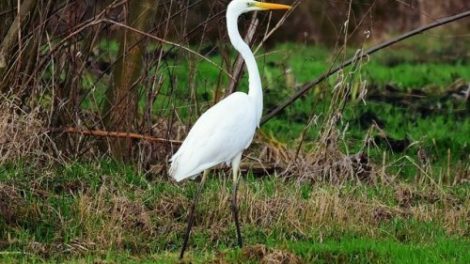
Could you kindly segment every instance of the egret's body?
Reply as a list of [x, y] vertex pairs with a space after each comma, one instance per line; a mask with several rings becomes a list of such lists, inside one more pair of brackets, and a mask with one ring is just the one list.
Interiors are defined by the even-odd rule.
[[258, 121], [254, 114], [256, 109], [252, 98], [244, 92], [237, 92], [232, 94], [212, 107], [201, 116], [193, 126], [179, 150], [171, 159], [172, 163], [170, 173], [175, 180], [179, 181], [199, 175], [202, 171], [224, 162], [229, 164], [250, 145], [256, 129]]
[[[204, 170], [204, 174], [198, 193], [202, 187], [205, 180], [207, 169], [224, 162], [232, 165], [234, 182], [231, 207], [237, 230], [238, 242], [241, 247], [242, 242], [238, 218], [238, 212], [236, 204], [236, 195], [238, 187], [238, 173], [242, 152], [250, 145], [261, 118], [263, 105], [263, 100], [261, 80], [255, 58], [249, 46], [245, 43], [240, 35], [237, 24], [238, 17], [245, 12], [261, 10], [280, 9], [287, 9], [291, 7], [284, 5], [258, 2], [251, 0], [232, 0], [228, 6], [226, 14], [227, 29], [230, 40], [235, 49], [240, 53], [244, 60], [247, 68], [249, 80], [249, 88], [248, 93], [238, 92], [232, 94], [219, 102], [208, 110], [196, 121], [180, 148], [171, 158], [170, 176], [178, 182], [188, 178], [196, 177]], [[197, 200], [197, 194], [190, 211], [188, 225], [183, 246], [180, 257], [183, 256], [189, 237], [192, 224], [193, 215]]]

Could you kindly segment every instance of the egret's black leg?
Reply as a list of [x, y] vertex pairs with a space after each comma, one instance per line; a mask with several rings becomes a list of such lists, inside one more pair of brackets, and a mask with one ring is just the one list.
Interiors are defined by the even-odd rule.
[[232, 193], [231, 208], [233, 217], [235, 222], [237, 235], [238, 243], [239, 247], [241, 248], [243, 245], [242, 239], [240, 226], [238, 213], [237, 200], [238, 182], [239, 184], [238, 178], [237, 181], [233, 183]]
[[243, 244], [240, 225], [238, 213], [237, 199], [237, 195], [239, 183], [238, 171], [239, 169], [241, 157], [241, 153], [232, 161], [233, 177], [233, 185], [232, 189], [231, 206], [232, 213], [236, 227], [237, 236], [238, 242], [239, 247], [242, 248]]
[[189, 210], [188, 221], [186, 231], [184, 236], [184, 240], [182, 248], [180, 254], [180, 259], [184, 258], [184, 253], [187, 247], [190, 236], [191, 231], [194, 219], [195, 208], [196, 208], [198, 202], [199, 196], [202, 191], [208, 173], [207, 169], [203, 174], [201, 181], [196, 192], [194, 196], [193, 201]]

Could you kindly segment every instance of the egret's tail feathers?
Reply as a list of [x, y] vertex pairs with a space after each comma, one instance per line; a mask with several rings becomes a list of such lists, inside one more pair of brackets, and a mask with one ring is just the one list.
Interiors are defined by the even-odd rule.
[[169, 170], [169, 174], [175, 181], [179, 182], [185, 179], [190, 178], [198, 174], [199, 173], [189, 172], [185, 169], [185, 165], [180, 163], [178, 157], [180, 156], [176, 154], [169, 160], [171, 161], [171, 165]]
[[178, 168], [180, 167], [178, 163], [177, 155], [175, 155], [170, 158], [171, 165], [169, 169], [169, 174], [172, 178], [178, 182], [179, 182], [184, 179], [183, 178], [181, 175], [181, 173], [178, 173], [179, 169]]

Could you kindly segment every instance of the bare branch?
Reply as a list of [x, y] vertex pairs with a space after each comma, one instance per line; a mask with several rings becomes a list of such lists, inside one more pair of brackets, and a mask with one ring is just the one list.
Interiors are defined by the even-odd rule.
[[114, 131], [96, 130], [83, 130], [78, 128], [70, 127], [66, 127], [62, 128], [52, 128], [48, 130], [49, 132], [60, 133], [78, 134], [83, 135], [99, 137], [126, 138], [143, 140], [157, 142], [172, 144], [180, 144], [183, 142], [176, 140], [172, 140], [145, 135], [135, 133], [125, 132]]
[[375, 46], [358, 55], [351, 58], [344, 62], [340, 65], [336, 67], [329, 70], [321, 75], [316, 79], [303, 85], [298, 92], [274, 109], [264, 116], [261, 122], [262, 125], [268, 121], [307, 92], [316, 85], [330, 77], [332, 75], [344, 68], [350, 66], [353, 62], [357, 60], [371, 55], [376, 52], [393, 45], [399, 42], [429, 30], [450, 23], [470, 16], [470, 10], [451, 16], [439, 19], [434, 22], [405, 33], [399, 36]]
[[109, 19], [102, 19], [101, 21], [113, 24], [120, 27], [133, 31], [142, 35], [158, 41], [162, 43], [178, 47], [203, 59], [224, 73], [231, 79], [233, 79], [233, 76], [220, 66], [205, 56], [183, 45], [170, 41], [163, 39], [151, 34], [139, 30], [119, 22]]

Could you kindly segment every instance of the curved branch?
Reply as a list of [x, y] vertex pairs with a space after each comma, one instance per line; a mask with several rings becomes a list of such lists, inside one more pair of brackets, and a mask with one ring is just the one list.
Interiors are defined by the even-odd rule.
[[299, 98], [316, 85], [323, 81], [340, 70], [351, 65], [355, 61], [361, 58], [366, 57], [378, 51], [395, 44], [401, 41], [422, 33], [428, 30], [453, 22], [470, 16], [470, 10], [451, 16], [439, 19], [429, 24], [415, 29], [392, 39], [370, 48], [361, 54], [355, 56], [349, 59], [338, 66], [329, 70], [321, 75], [316, 79], [303, 85], [293, 96], [288, 99], [283, 103], [271, 111], [262, 118], [261, 124], [264, 124], [280, 112]]

